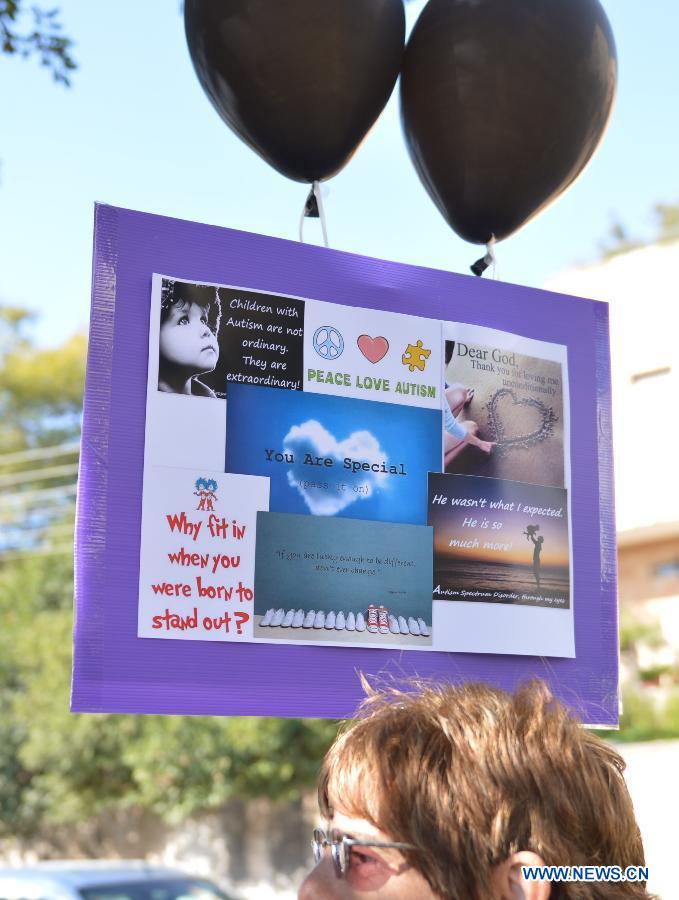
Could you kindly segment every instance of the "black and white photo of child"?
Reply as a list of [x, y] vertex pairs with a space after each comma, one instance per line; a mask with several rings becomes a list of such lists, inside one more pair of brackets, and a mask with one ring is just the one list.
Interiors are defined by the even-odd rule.
[[219, 349], [218, 336], [221, 313], [220, 293], [216, 287], [164, 279], [162, 284], [161, 299], [159, 345], [158, 390], [162, 392], [208, 397], [221, 396], [198, 377], [214, 372], [219, 360]]

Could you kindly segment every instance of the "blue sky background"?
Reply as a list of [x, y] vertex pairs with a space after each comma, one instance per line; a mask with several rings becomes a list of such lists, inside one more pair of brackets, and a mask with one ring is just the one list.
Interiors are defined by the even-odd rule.
[[[38, 336], [43, 344], [55, 344], [88, 321], [91, 268], [92, 208], [96, 201], [294, 239], [306, 188], [280, 176], [243, 145], [221, 121], [198, 85], [187, 52], [179, 0], [104, 4], [83, 0], [60, 0], [65, 31], [77, 41], [74, 53], [80, 65], [69, 91], [55, 85], [36, 61], [0, 56], [0, 302], [29, 306], [41, 314]], [[592, 163], [574, 187], [546, 212], [499, 246], [499, 279], [539, 287], [554, 272], [593, 258], [616, 216], [641, 236], [652, 233], [652, 204], [679, 200], [677, 149], [679, 145], [679, 69], [675, 63], [679, 5], [668, 0], [633, 3], [628, 0], [604, 0], [616, 36], [620, 70], [618, 98], [607, 135]], [[329, 183], [326, 203], [332, 248], [464, 273], [479, 253], [450, 231], [422, 188], [406, 154], [394, 96], [382, 117], [347, 168]], [[424, 6], [423, 0], [408, 4], [409, 27]], [[307, 233], [320, 242], [318, 224], [308, 222]]]
[[[377, 440], [386, 457], [387, 465], [404, 463], [406, 475], [386, 475], [370, 496], [365, 498], [361, 495], [335, 514], [344, 517], [416, 524], [427, 524], [426, 496], [428, 471], [441, 471], [441, 411], [298, 391], [289, 391], [234, 383], [229, 385], [227, 406], [226, 471], [240, 474], [259, 475], [271, 477], [270, 510], [280, 512], [309, 514], [310, 510], [297, 489], [288, 483], [288, 471], [298, 480], [348, 485], [341, 497], [353, 497], [352, 487], [368, 477], [374, 489], [372, 473], [353, 472], [343, 468], [343, 460], [351, 451], [343, 451], [332, 467], [305, 465], [303, 453], [293, 453], [294, 463], [268, 461], [264, 450], [284, 451], [284, 439], [293, 426], [302, 426], [311, 420], [318, 422], [340, 443], [355, 433], [367, 431]], [[321, 491], [311, 489], [311, 497], [332, 500], [340, 496], [338, 490]], [[354, 459], [366, 458], [355, 454]], [[384, 457], [373, 460], [380, 463]]]

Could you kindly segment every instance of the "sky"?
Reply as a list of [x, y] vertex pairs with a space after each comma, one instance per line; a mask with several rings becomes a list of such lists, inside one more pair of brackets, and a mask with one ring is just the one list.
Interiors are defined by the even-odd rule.
[[[93, 207], [94, 201], [295, 240], [307, 187], [282, 177], [245, 146], [221, 121], [199, 86], [187, 51], [179, 0], [119, 0], [114, 5], [82, 0], [59, 0], [65, 32], [75, 40], [74, 54], [79, 65], [70, 90], [54, 84], [36, 60], [0, 57], [0, 303], [24, 306], [38, 313], [35, 336], [42, 345], [56, 345], [77, 329], [86, 329], [89, 317]], [[603, 0], [616, 38], [619, 66], [618, 94], [609, 128], [597, 153], [579, 180], [547, 210], [497, 247], [499, 280], [540, 288], [554, 274], [595, 259], [614, 219], [621, 220], [636, 236], [649, 236], [653, 231], [652, 208], [655, 203], [679, 201], [679, 171], [676, 160], [679, 137], [679, 67], [675, 64], [679, 6], [674, 0], [650, 0], [646, 5], [623, 0]], [[325, 203], [332, 249], [464, 273], [480, 254], [477, 246], [465, 243], [447, 226], [418, 180], [402, 140], [396, 91], [380, 119], [345, 169], [325, 186]], [[425, 2], [408, 3], [408, 27], [412, 26]], [[319, 223], [307, 221], [307, 238], [321, 243]]]

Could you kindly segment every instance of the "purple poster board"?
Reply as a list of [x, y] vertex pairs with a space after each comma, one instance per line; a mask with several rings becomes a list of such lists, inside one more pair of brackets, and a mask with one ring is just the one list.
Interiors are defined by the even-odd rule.
[[[614, 726], [618, 717], [616, 569], [610, 412], [611, 403], [607, 305], [440, 271], [404, 265], [236, 231], [100, 205], [96, 207], [91, 326], [85, 397], [76, 540], [76, 609], [72, 709], [77, 712], [344, 717], [351, 715], [362, 696], [357, 672], [407, 675], [452, 682], [479, 680], [511, 690], [528, 677], [539, 676], [587, 723]], [[257, 290], [353, 306], [469, 323], [567, 346], [571, 416], [570, 443], [573, 595], [576, 657], [568, 658], [269, 644], [231, 644], [137, 638], [140, 541], [151, 283], [153, 273], [171, 273], [188, 281], [250, 286]]]

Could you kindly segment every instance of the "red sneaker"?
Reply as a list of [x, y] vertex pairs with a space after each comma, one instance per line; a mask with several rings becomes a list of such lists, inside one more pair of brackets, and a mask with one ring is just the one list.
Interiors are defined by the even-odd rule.
[[379, 622], [377, 606], [371, 603], [368, 608], [367, 613], [367, 617], [368, 621], [367, 630], [370, 632], [374, 633], [378, 632], [378, 620]]
[[378, 612], [378, 621], [379, 633], [384, 634], [389, 634], [389, 627], [388, 610], [384, 605], [380, 605]]

